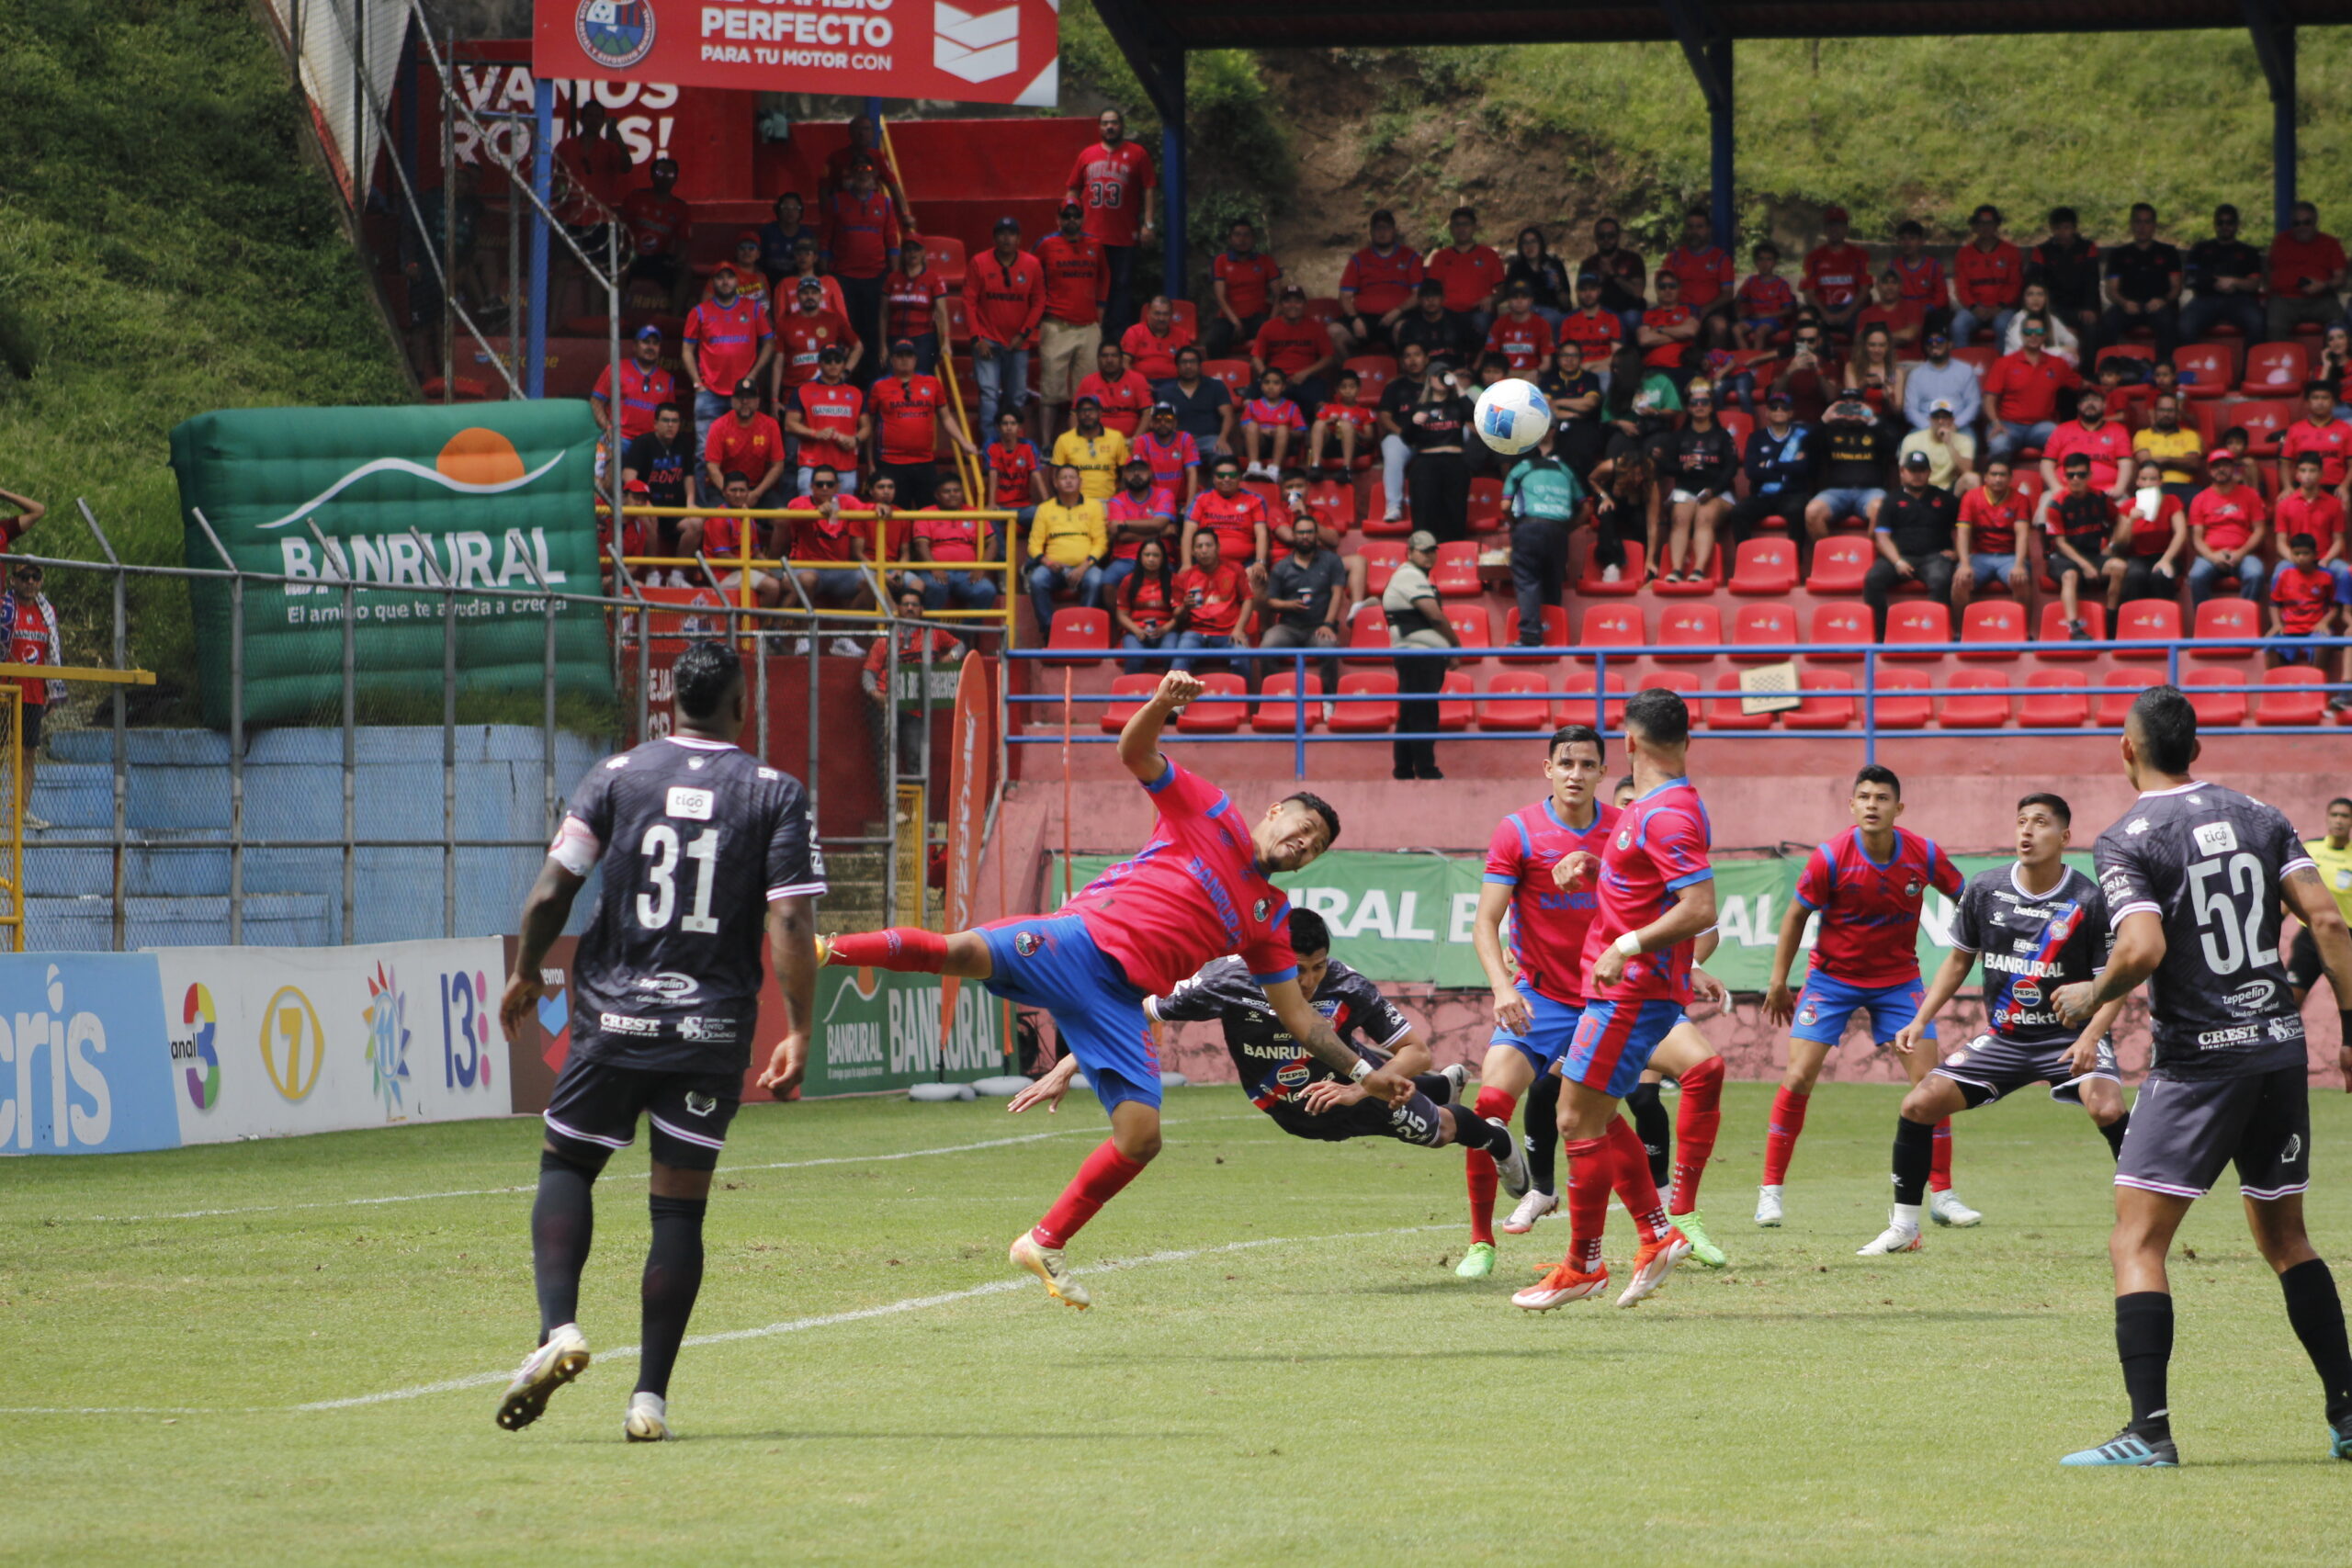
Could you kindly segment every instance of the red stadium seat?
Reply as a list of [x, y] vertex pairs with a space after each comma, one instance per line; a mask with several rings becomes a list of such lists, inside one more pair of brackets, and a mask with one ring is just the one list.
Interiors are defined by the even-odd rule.
[[[1783, 649], [1800, 641], [1798, 617], [1793, 608], [1783, 602], [1742, 604], [1736, 613], [1729, 640], [1735, 645], [1777, 645]], [[1769, 663], [1794, 658], [1793, 651], [1737, 652], [1728, 656], [1736, 663]]]
[[2091, 640], [2085, 642], [2071, 642], [2060, 601], [2053, 597], [2041, 604], [2035, 658], [2041, 660], [2086, 660], [2096, 658], [2108, 633], [2104, 603], [2086, 596], [2079, 601], [2080, 615]]
[[1646, 563], [1645, 545], [1638, 541], [1627, 540], [1623, 545], [1625, 557], [1620, 580], [1614, 582], [1604, 581], [1600, 575], [1601, 568], [1589, 553], [1575, 589], [1580, 597], [1626, 597], [1638, 593], [1644, 585]]
[[[1348, 645], [1354, 651], [1347, 656], [1349, 663], [1388, 663], [1387, 651], [1392, 646], [1390, 628], [1385, 612], [1376, 601], [1357, 606], [1350, 617]], [[1342, 690], [1346, 690], [1346, 680], [1343, 676]]]
[[2250, 398], [2293, 398], [2310, 376], [2308, 355], [2302, 344], [2290, 341], [2254, 344], [2247, 348], [2240, 391]]
[[1367, 540], [1357, 552], [1365, 562], [1366, 592], [1375, 599], [1384, 592], [1395, 571], [1405, 561], [1406, 547], [1401, 543], [1391, 540]]
[[2190, 400], [2203, 400], [2222, 398], [2229, 393], [2236, 383], [2236, 354], [2232, 344], [2213, 343], [2180, 345], [2175, 352], [2174, 361], [2184, 391]]
[[1578, 648], [1636, 649], [1649, 642], [1645, 612], [1638, 605], [1605, 604], [1586, 606], [1581, 619], [1576, 643]]
[[1092, 664], [1100, 661], [1091, 656], [1107, 651], [1111, 645], [1111, 620], [1108, 613], [1100, 609], [1073, 607], [1056, 610], [1046, 648], [1051, 652], [1070, 657], [1049, 657], [1040, 661], [1050, 664]]
[[1240, 486], [1242, 491], [1254, 494], [1265, 504], [1271, 524], [1277, 527], [1288, 527], [1289, 509], [1283, 502], [1281, 485], [1274, 481], [1261, 479], [1243, 479]]
[[1711, 729], [1732, 730], [1758, 730], [1770, 728], [1776, 716], [1770, 713], [1749, 715], [1743, 712], [1737, 671], [1724, 671], [1716, 678], [1715, 686], [1716, 691], [1731, 694], [1725, 697], [1710, 698], [1705, 705], [1704, 725]]
[[1603, 692], [1608, 699], [1601, 705], [1604, 728], [1616, 729], [1622, 725], [1625, 704], [1616, 697], [1628, 690], [1626, 675], [1614, 667], [1608, 671], [1604, 686], [1596, 687], [1593, 671], [1582, 669], [1570, 669], [1560, 688], [1571, 694], [1562, 700], [1555, 713], [1558, 723], [1593, 723], [1595, 711], [1592, 694]]
[[[2233, 596], [2216, 597], [2197, 607], [2192, 636], [2199, 639], [2233, 636], [2258, 637], [2264, 634], [2259, 605]], [[2194, 660], [2242, 660], [2253, 657], [2253, 648], [2221, 647], [2188, 649], [2188, 657]]]
[[944, 297], [948, 308], [950, 344], [952, 349], [964, 349], [973, 341], [965, 299], [960, 290], [951, 289]]
[[1350, 357], [1344, 363], [1344, 368], [1354, 372], [1360, 379], [1359, 404], [1368, 408], [1376, 408], [1387, 386], [1396, 377], [1398, 371], [1396, 360], [1385, 355], [1365, 355]]
[[2126, 666], [2110, 669], [2098, 683], [2109, 691], [2098, 698], [2095, 722], [2098, 728], [2120, 728], [2124, 723], [2132, 703], [2142, 690], [2165, 682], [2160, 671]]
[[1484, 731], [1525, 731], [1548, 729], [1553, 727], [1551, 700], [1541, 694], [1550, 689], [1550, 678], [1544, 673], [1527, 671], [1507, 671], [1492, 676], [1485, 686], [1489, 697], [1478, 705], [1477, 727]]
[[1204, 361], [1202, 369], [1204, 375], [1224, 383], [1238, 402], [1255, 395], [1250, 363], [1246, 359], [1217, 359]]
[[[1464, 648], [1495, 647], [1495, 637], [1490, 610], [1483, 604], [1450, 604], [1445, 606], [1447, 618]], [[1453, 662], [1458, 667], [1481, 663], [1485, 656], [1472, 654], [1456, 657]]]
[[[1804, 696], [1799, 707], [1781, 715], [1784, 728], [1805, 730], [1850, 728], [1856, 722], [1856, 700], [1849, 695], [1816, 694]], [[1814, 691], [1851, 692], [1857, 683], [1853, 675], [1845, 671], [1808, 668], [1801, 673], [1800, 687]]]
[[1737, 449], [1744, 454], [1749, 437], [1756, 427], [1755, 418], [1738, 409], [1719, 409], [1715, 417], [1726, 433], [1732, 436]]
[[2001, 355], [2001, 350], [1990, 344], [1952, 348], [1951, 355], [1952, 359], [1973, 366], [1981, 376], [1993, 366]]
[[[1694, 603], [1663, 605], [1659, 614], [1657, 641], [1661, 648], [1708, 647], [1724, 643], [1719, 611], [1711, 604]], [[1653, 656], [1660, 661], [1703, 661], [1714, 656], [1710, 653], [1669, 653], [1661, 651]]]
[[2218, 685], [2243, 685], [2250, 683], [2243, 670], [2207, 667], [2192, 670], [2184, 676], [2183, 685], [2200, 728], [2235, 728], [2245, 723], [2249, 694], [2245, 692], [2214, 692], [2199, 690]]
[[[1982, 728], [2004, 727], [2009, 719], [2011, 705], [2007, 675], [1990, 670], [1963, 668], [1953, 672], [1948, 683], [1956, 691], [1946, 698], [1937, 721], [1944, 728]], [[1961, 694], [1960, 689], [1966, 689], [1967, 694]]]
[[1110, 690], [1113, 700], [1106, 705], [1100, 721], [1102, 730], [1116, 734], [1153, 694], [1162, 678], [1158, 674], [1148, 674], [1122, 675], [1114, 678]]
[[1793, 591], [1797, 581], [1797, 552], [1793, 542], [1783, 538], [1758, 538], [1742, 541], [1736, 549], [1734, 572], [1727, 586], [1729, 592], [1736, 596], [1781, 597]]
[[1343, 535], [1356, 525], [1357, 516], [1353, 485], [1324, 479], [1311, 484], [1306, 494], [1308, 507], [1320, 525], [1336, 535]]
[[2086, 723], [2089, 710], [2089, 696], [2080, 691], [2046, 694], [2032, 688], [2081, 687], [2095, 683], [2089, 671], [2035, 671], [2026, 682], [2029, 689], [2018, 712], [2018, 725], [2030, 728], [2079, 728]]
[[1926, 695], [1892, 695], [1888, 693], [1924, 692], [1935, 684], [1925, 671], [1897, 666], [1882, 665], [1877, 671], [1874, 720], [1879, 729], [1917, 729], [1925, 728], [1932, 716], [1933, 700]]
[[1695, 597], [1713, 594], [1723, 586], [1723, 550], [1719, 544], [1711, 548], [1703, 576], [1693, 579], [1688, 578], [1679, 582], [1670, 582], [1662, 579], [1650, 586], [1652, 593], [1662, 597]]
[[1888, 649], [1885, 658], [1910, 660], [1942, 659], [1941, 651], [1894, 651], [1898, 645], [1950, 643], [1951, 639], [1949, 608], [1942, 603], [1924, 600], [1893, 604], [1889, 609], [1883, 643]]
[[[1544, 647], [1556, 649], [1567, 646], [1569, 641], [1569, 623], [1566, 608], [1561, 605], [1544, 605], [1542, 609]], [[1516, 644], [1519, 640], [1521, 625], [1519, 610], [1514, 606], [1507, 612], [1503, 639], [1504, 644]], [[1559, 656], [1555, 651], [1536, 654], [1503, 655], [1504, 662], [1550, 662]]]
[[[2027, 618], [2022, 606], [2012, 600], [1972, 601], [1963, 614], [1960, 642], [1970, 643], [2024, 642], [2027, 638]], [[2010, 662], [2021, 656], [2010, 650], [1963, 651], [1956, 656], [1965, 661]]]
[[[1381, 733], [1395, 730], [1399, 712], [1396, 701], [1338, 702], [1326, 728], [1334, 733]], [[1399, 684], [1394, 672], [1353, 672], [1341, 675], [1336, 695], [1342, 697], [1354, 696], [1395, 699]]]
[[1306, 302], [1305, 316], [1327, 324], [1340, 320], [1341, 312], [1340, 301], [1335, 297], [1309, 297]]
[[2144, 599], [2127, 601], [2119, 609], [2114, 635], [2115, 646], [2109, 650], [2117, 660], [2160, 660], [2167, 659], [2167, 649], [2154, 644], [2177, 639], [2181, 636], [2178, 603], [2168, 599]]
[[[1871, 614], [1866, 604], [1842, 601], [1816, 604], [1810, 612], [1808, 642], [1815, 644], [1869, 644], [1876, 641]], [[1808, 663], [1860, 661], [1862, 656], [1859, 650], [1808, 652], [1804, 656]]]
[[1827, 537], [1815, 545], [1811, 570], [1805, 584], [1809, 592], [1818, 595], [1853, 594], [1860, 592], [1875, 552], [1867, 536]]
[[2245, 427], [2249, 436], [2249, 453], [2255, 457], [2274, 457], [2278, 455], [2281, 438], [2302, 412], [2299, 401], [2280, 400], [2260, 400], [2242, 402], [2224, 412], [2231, 423]]
[[1452, 732], [1467, 731], [1474, 723], [1476, 704], [1469, 698], [1476, 693], [1476, 683], [1469, 675], [1457, 671], [1446, 674], [1439, 705], [1439, 729]]
[[[1299, 714], [1297, 676], [1292, 671], [1266, 676], [1261, 694], [1261, 705], [1250, 720], [1250, 728], [1257, 732], [1288, 734], [1294, 732]], [[1319, 675], [1309, 673], [1306, 679], [1305, 728], [1313, 729], [1320, 719], [1322, 686]]]
[[2316, 667], [2305, 665], [2287, 665], [2266, 671], [2261, 681], [2267, 689], [2257, 697], [2253, 721], [2258, 726], [2314, 726], [2325, 723], [2326, 693], [2322, 689], [2325, 679]]
[[1178, 299], [1170, 301], [1172, 324], [1184, 329], [1185, 335], [1197, 340], [1199, 334], [1199, 309], [1191, 299]]
[[1386, 518], [1387, 503], [1384, 479], [1374, 476], [1370, 481], [1365, 503], [1359, 525], [1368, 537], [1406, 537], [1412, 530], [1408, 498], [1399, 497], [1401, 516], [1393, 521]]
[[2037, 468], [2020, 461], [2013, 472], [2013, 491], [2027, 508], [2029, 518], [2037, 508], [2044, 491], [2044, 487]]
[[1484, 591], [1478, 576], [1477, 547], [1473, 541], [1448, 541], [1438, 547], [1435, 562], [1430, 572], [1431, 583], [1442, 597], [1467, 597], [1480, 595]]
[[967, 251], [964, 240], [953, 236], [926, 234], [922, 241], [927, 261], [927, 270], [939, 276], [941, 281], [949, 287], [951, 295], [956, 293], [967, 269]]
[[1660, 666], [1654, 668], [1633, 682], [1633, 688], [1638, 690], [1655, 687], [1671, 690], [1685, 696], [1687, 702], [1695, 706], [1696, 698], [1702, 688], [1702, 682], [1696, 672], [1685, 669]]
[[1247, 697], [1247, 687], [1243, 676], [1228, 672], [1204, 672], [1198, 675], [1205, 689], [1203, 697], [1195, 700], [1178, 716], [1178, 730], [1190, 733], [1229, 733], [1239, 730], [1247, 716], [1246, 702], [1215, 700], [1220, 698]]
[[1472, 533], [1491, 533], [1502, 527], [1503, 488], [1501, 479], [1491, 477], [1472, 479], [1468, 499], [1467, 516]]

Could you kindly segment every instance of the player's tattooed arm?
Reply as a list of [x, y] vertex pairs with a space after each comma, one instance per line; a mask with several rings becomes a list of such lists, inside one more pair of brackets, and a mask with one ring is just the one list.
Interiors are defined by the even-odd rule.
[[1141, 783], [1156, 784], [1167, 768], [1159, 750], [1159, 739], [1166, 721], [1201, 694], [1204, 684], [1187, 671], [1171, 671], [1164, 677], [1151, 698], [1136, 710], [1121, 731], [1118, 746], [1119, 760]]
[[2086, 1028], [2098, 1010], [2110, 1002], [2119, 1002], [2156, 971], [2165, 955], [2166, 944], [2162, 919], [2154, 911], [2143, 909], [2127, 915], [2117, 927], [2112, 950], [2106, 966], [2092, 979], [2058, 987], [2053, 998], [2062, 1021], [2069, 1027]]
[[551, 857], [547, 860], [526, 899], [520, 920], [514, 964], [502, 998], [499, 1014], [509, 1043], [518, 1043], [537, 1002], [547, 990], [540, 977], [545, 954], [562, 931], [577, 894], [585, 880]]
[[2316, 869], [2307, 863], [2286, 874], [2281, 888], [2284, 900], [2310, 932], [2339, 1006], [2342, 1029], [2339, 1062], [2347, 1093], [2352, 1091], [2352, 1007], [2345, 1007], [2346, 998], [2352, 998], [2352, 936], [2333, 897]]
[[816, 976], [814, 899], [804, 895], [773, 900], [768, 907], [765, 923], [771, 960], [786, 1006], [786, 1032], [772, 1052], [770, 1062], [757, 1081], [780, 1099], [798, 1086], [806, 1068], [814, 1019]]
[[1414, 1092], [1411, 1077], [1397, 1072], [1393, 1062], [1357, 1078], [1356, 1072], [1365, 1059], [1341, 1040], [1329, 1021], [1308, 1004], [1295, 978], [1264, 985], [1263, 988], [1270, 1006], [1297, 1043], [1320, 1064], [1361, 1085], [1367, 1094], [1391, 1104], [1400, 1104]]
[[1891, 1043], [1897, 1052], [1907, 1056], [1917, 1050], [1924, 1038], [1927, 1028], [1969, 978], [1977, 958], [1974, 953], [1957, 948], [1949, 953], [1939, 965], [1912, 1021], [1903, 1027]]

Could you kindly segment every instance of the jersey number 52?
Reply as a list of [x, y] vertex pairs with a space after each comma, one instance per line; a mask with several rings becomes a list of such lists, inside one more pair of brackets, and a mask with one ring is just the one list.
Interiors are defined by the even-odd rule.
[[[2265, 877], [2260, 861], [2254, 853], [2242, 852], [2224, 859], [2199, 861], [2188, 870], [2188, 882], [2205, 960], [2212, 976], [2229, 976], [2246, 966], [2262, 967], [2277, 963], [2278, 951], [2260, 946]], [[2242, 914], [2231, 897], [2233, 891], [2247, 900]]]
[[[640, 926], [650, 930], [666, 929], [677, 911], [676, 876], [681, 865], [681, 845], [677, 830], [665, 823], [649, 826], [639, 845], [650, 890], [637, 895], [636, 910]], [[683, 860], [694, 863], [691, 910], [677, 920], [682, 931], [704, 935], [718, 931], [718, 922], [710, 913], [721, 833], [717, 829], [700, 831], [684, 846]]]

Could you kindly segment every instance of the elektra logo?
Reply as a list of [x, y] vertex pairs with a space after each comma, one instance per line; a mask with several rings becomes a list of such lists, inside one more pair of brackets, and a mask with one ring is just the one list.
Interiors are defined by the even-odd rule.
[[[0, 1146], [27, 1151], [35, 1147], [37, 1129], [46, 1145], [62, 1153], [77, 1143], [94, 1147], [106, 1142], [113, 1124], [113, 1100], [107, 1077], [91, 1057], [107, 1052], [107, 1034], [102, 1020], [88, 1011], [65, 1014], [65, 990], [58, 965], [50, 964], [46, 972], [47, 1012], [16, 1012], [12, 1018], [0, 1018], [0, 1064], [13, 1065], [13, 1082], [0, 1077]], [[36, 1108], [36, 1061], [45, 1051], [47, 1056], [48, 1117], [44, 1125]]]
[[379, 963], [368, 981], [369, 1002], [362, 1016], [368, 1033], [365, 1055], [373, 1070], [373, 1093], [382, 1100], [388, 1112], [401, 1109], [411, 1075], [406, 1054], [412, 1035], [406, 1022], [405, 996], [399, 988], [395, 973]]
[[185, 1084], [191, 1103], [199, 1112], [210, 1110], [219, 1104], [220, 1078], [219, 1054], [216, 1044], [217, 1016], [209, 988], [200, 982], [189, 985], [183, 1001], [182, 1029], [170, 1036], [170, 1053], [175, 1065], [182, 1066]]
[[481, 972], [444, 974], [439, 980], [444, 1045], [445, 1089], [457, 1090], [491, 1088], [492, 1074], [491, 1032], [492, 1009], [488, 981]]
[[967, 12], [943, 0], [934, 0], [934, 68], [976, 85], [1010, 74], [1019, 67], [1020, 6], [1014, 4], [983, 13]]

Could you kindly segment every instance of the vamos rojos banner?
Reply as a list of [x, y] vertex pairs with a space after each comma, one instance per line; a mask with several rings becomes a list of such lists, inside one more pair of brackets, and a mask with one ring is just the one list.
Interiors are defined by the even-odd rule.
[[[229, 410], [200, 415], [176, 427], [170, 440], [183, 510], [187, 565], [217, 569], [221, 562], [193, 515], [199, 508], [241, 569], [294, 579], [287, 584], [248, 584], [244, 607], [244, 717], [249, 724], [326, 722], [340, 709], [345, 571], [354, 582], [356, 682], [363, 697], [417, 694], [437, 713], [443, 681], [442, 595], [417, 592], [443, 580], [465, 589], [532, 589], [538, 581], [559, 592], [596, 592], [599, 581], [594, 510], [594, 423], [585, 402], [564, 400], [457, 406]], [[544, 601], [462, 592], [456, 601], [459, 666], [470, 692], [538, 692], [545, 653]], [[217, 727], [229, 722], [230, 589], [221, 580], [191, 582], [206, 719]], [[608, 697], [612, 675], [601, 615], [594, 608], [557, 602], [559, 690]]]

